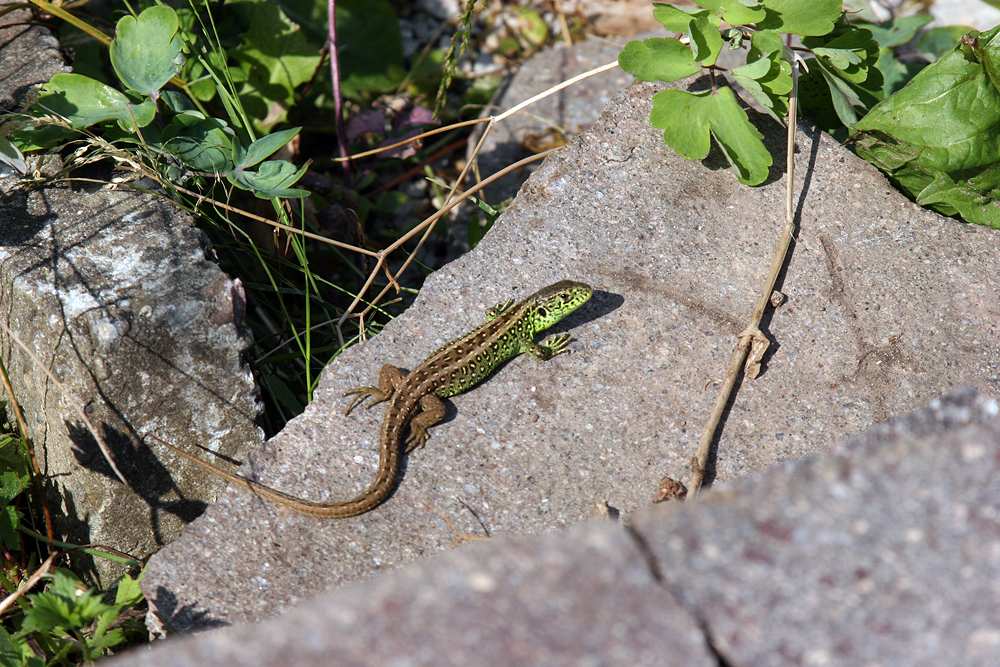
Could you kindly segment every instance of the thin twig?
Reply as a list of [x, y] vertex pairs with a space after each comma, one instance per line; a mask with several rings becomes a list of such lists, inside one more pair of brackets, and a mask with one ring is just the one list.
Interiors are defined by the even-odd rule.
[[751, 378], [755, 378], [759, 372], [760, 362], [770, 343], [759, 328], [759, 322], [770, 300], [778, 276], [786, 261], [787, 252], [794, 232], [794, 212], [793, 207], [794, 185], [794, 142], [796, 127], [798, 63], [792, 62], [793, 87], [790, 95], [787, 137], [786, 188], [786, 222], [766, 281], [748, 326], [739, 336], [739, 343], [731, 358], [729, 366], [708, 421], [703, 430], [697, 451], [692, 461], [692, 472], [687, 499], [691, 500], [698, 495], [703, 481], [712, 443], [722, 414], [729, 401], [741, 368]]
[[20, 586], [17, 591], [7, 596], [0, 604], [0, 614], [2, 614], [15, 602], [24, 594], [36, 585], [40, 579], [47, 575], [52, 564], [55, 558], [60, 555], [58, 551], [55, 551], [47, 558], [37, 570], [33, 573], [31, 577]]

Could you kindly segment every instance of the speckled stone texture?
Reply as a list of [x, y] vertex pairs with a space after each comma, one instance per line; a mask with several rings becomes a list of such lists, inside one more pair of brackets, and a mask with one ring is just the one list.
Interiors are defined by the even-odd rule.
[[[560, 278], [588, 281], [597, 291], [591, 301], [555, 328], [577, 337], [571, 353], [543, 363], [527, 355], [510, 362], [480, 387], [454, 398], [446, 421], [434, 428], [428, 446], [409, 456], [396, 493], [375, 511], [349, 520], [323, 520], [301, 516], [233, 488], [150, 563], [144, 586], [153, 607], [171, 626], [185, 629], [258, 621], [289, 609], [323, 588], [339, 586], [444, 552], [460, 534], [529, 535], [585, 521], [606, 504], [626, 518], [649, 504], [663, 475], [686, 480], [692, 455], [730, 356], [768, 270], [784, 219], [784, 134], [775, 122], [757, 118], [778, 164], [762, 187], [741, 186], [718, 154], [694, 163], [676, 157], [648, 121], [652, 97], [661, 87], [642, 84], [617, 93], [596, 126], [547, 159], [477, 249], [429, 277], [413, 307], [372, 340], [346, 352], [325, 370], [310, 408], [250, 459], [243, 471], [282, 491], [322, 501], [346, 500], [367, 487], [375, 476], [381, 408], [343, 415], [345, 390], [374, 381], [385, 362], [411, 369], [437, 347], [483, 321], [483, 310], [508, 297], [520, 298]], [[798, 137], [796, 243], [779, 287], [788, 300], [767, 315], [762, 327], [775, 342], [759, 379], [744, 382], [727, 413], [715, 453], [715, 481], [731, 480], [819, 451], [963, 385], [996, 397], [1000, 379], [1000, 232], [951, 220], [920, 209], [893, 190], [877, 171], [813, 128], [804, 125]]]
[[629, 530], [608, 521], [593, 521], [536, 539], [501, 539], [484, 544], [462, 544], [437, 558], [326, 594], [285, 615], [254, 626], [229, 628], [128, 653], [110, 664], [116, 667], [228, 666], [393, 665], [421, 666], [538, 665], [791, 667], [881, 665], [991, 667], [1000, 663], [1000, 494], [1000, 421], [996, 402], [970, 389], [932, 401], [928, 408], [873, 429], [827, 455], [801, 460], [713, 490], [692, 504], [668, 504], [639, 514]]
[[901, 665], [925, 667], [952, 665], [991, 667], [1000, 664], [1000, 427], [997, 402], [968, 389], [933, 401], [927, 409], [875, 428], [843, 446], [833, 456], [802, 461], [716, 491], [689, 512], [648, 512], [635, 525], [649, 546], [665, 585], [701, 620], [716, 651], [730, 667]]

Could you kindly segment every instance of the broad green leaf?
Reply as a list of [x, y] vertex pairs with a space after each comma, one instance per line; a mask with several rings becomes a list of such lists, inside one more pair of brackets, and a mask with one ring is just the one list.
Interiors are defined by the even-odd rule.
[[270, 199], [274, 197], [285, 197], [289, 198], [304, 197], [310, 194], [307, 190], [289, 188], [308, 170], [306, 165], [297, 170], [294, 165], [286, 161], [278, 161], [268, 161], [261, 164], [258, 172], [240, 171], [234, 170], [227, 175], [230, 181], [239, 188], [252, 191], [256, 197], [263, 199]]
[[835, 23], [841, 14], [841, 0], [811, 0], [807, 2], [802, 0], [765, 0], [763, 4], [767, 14], [766, 18], [757, 23], [758, 28], [764, 30], [773, 30], [800, 35], [825, 35], [833, 29]]
[[750, 122], [729, 88], [693, 93], [670, 89], [654, 95], [654, 107], [650, 115], [650, 124], [664, 131], [664, 141], [680, 156], [690, 160], [707, 157], [713, 137], [735, 170], [740, 181], [749, 185], [757, 185], [765, 180], [773, 158], [763, 145], [763, 137]]
[[916, 197], [917, 201], [946, 215], [960, 216], [968, 221], [1000, 228], [1000, 215], [994, 202], [1000, 200], [1000, 169], [995, 165], [981, 171], [970, 179], [968, 173], [963, 173], [961, 179], [957, 181], [947, 174], [942, 175], [930, 182]]
[[857, 133], [878, 132], [917, 150], [920, 162], [929, 169], [949, 171], [985, 166], [1000, 159], [1000, 96], [981, 63], [968, 60], [961, 49], [957, 49], [921, 71], [909, 85], [871, 110], [856, 126]]
[[918, 53], [923, 57], [933, 62], [952, 50], [965, 34], [967, 34], [974, 29], [964, 26], [944, 26], [931, 29], [920, 37], [917, 44]]
[[237, 140], [233, 142], [233, 156], [234, 168], [238, 170], [247, 169], [254, 166], [274, 153], [297, 135], [302, 127], [296, 127], [273, 133], [253, 142], [245, 151]]
[[174, 10], [167, 6], [155, 5], [144, 10], [138, 17], [126, 16], [119, 20], [116, 29], [116, 36], [110, 47], [110, 58], [117, 75], [128, 88], [146, 96], [156, 99], [160, 89], [179, 72], [183, 59], [178, 31], [178, 19]]
[[184, 164], [195, 170], [209, 172], [226, 172], [234, 166], [231, 160], [233, 149], [232, 140], [234, 132], [222, 121], [214, 118], [204, 119], [192, 114], [181, 114], [176, 117], [164, 131], [162, 137], [165, 150], [179, 157]]
[[26, 162], [22, 153], [9, 140], [4, 137], [0, 136], [0, 162], [3, 162], [22, 175], [26, 174], [28, 170]]
[[890, 48], [903, 45], [909, 42], [922, 27], [933, 20], [932, 16], [924, 14], [919, 15], [901, 16], [878, 24], [862, 23], [854, 24], [870, 31], [879, 47]]
[[98, 123], [113, 120], [126, 129], [132, 127], [133, 116], [137, 126], [146, 127], [155, 117], [155, 104], [150, 104], [150, 99], [138, 105], [133, 105], [126, 96], [118, 91], [97, 81], [80, 75], [59, 73], [53, 76], [50, 82], [45, 85], [34, 107], [44, 112], [50, 112], [67, 118], [74, 129], [82, 129]]
[[962, 44], [919, 72], [907, 86], [875, 107], [856, 124], [851, 139], [857, 154], [881, 169], [902, 189], [919, 202], [948, 215], [960, 214], [968, 221], [1000, 227], [1000, 177], [996, 174], [1000, 163], [1000, 94], [987, 69], [996, 67], [1000, 58], [999, 27], [984, 34], [972, 33], [965, 48]]
[[694, 0], [700, 6], [713, 11], [725, 21], [734, 26], [755, 24], [765, 18], [765, 11], [763, 6], [754, 0]]
[[640, 80], [672, 82], [697, 73], [702, 69], [700, 64], [694, 62], [693, 55], [689, 47], [674, 38], [652, 38], [642, 41], [632, 41], [627, 43], [619, 56], [619, 65]]
[[710, 20], [714, 19], [716, 29], [719, 25], [718, 15], [707, 10], [676, 6], [667, 4], [654, 4], [654, 18], [661, 23], [668, 32], [689, 34], [689, 25], [697, 16], [711, 16]]
[[691, 46], [695, 48], [694, 60], [699, 62], [706, 67], [714, 65], [725, 43], [722, 38], [717, 25], [713, 25], [706, 13], [693, 20], [690, 25], [691, 31]]

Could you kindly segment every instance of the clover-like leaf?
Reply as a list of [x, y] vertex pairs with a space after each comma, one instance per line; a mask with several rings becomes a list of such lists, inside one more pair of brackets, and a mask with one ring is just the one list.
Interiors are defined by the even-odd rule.
[[702, 66], [707, 67], [714, 65], [725, 43], [721, 35], [717, 24], [713, 24], [707, 12], [694, 19], [690, 25], [691, 45], [694, 49], [694, 60], [700, 62]]
[[119, 20], [116, 29], [116, 36], [110, 47], [110, 58], [117, 75], [128, 88], [155, 100], [161, 88], [178, 73], [183, 60], [178, 32], [178, 17], [172, 8], [162, 5], [156, 5], [146, 9], [136, 17], [126, 16]]
[[787, 95], [792, 87], [791, 66], [783, 57], [784, 47], [779, 35], [771, 31], [758, 31], [752, 36], [747, 58], [748, 64], [730, 71], [735, 81], [756, 99], [771, 116], [783, 124], [787, 111]]
[[674, 38], [651, 38], [646, 40], [628, 42], [619, 56], [619, 65], [640, 80], [672, 82], [697, 73], [701, 70], [701, 65], [695, 62], [692, 52], [688, 46]]
[[838, 71], [838, 75], [851, 82], [857, 84], [865, 82], [874, 68], [879, 56], [878, 45], [872, 38], [870, 31], [862, 28], [855, 28], [819, 46], [812, 47], [813, 53], [822, 60]]
[[773, 158], [763, 145], [763, 137], [749, 121], [745, 111], [740, 107], [731, 89], [721, 88], [717, 90], [694, 93], [672, 89], [663, 91], [654, 96], [654, 107], [650, 115], [650, 124], [664, 131], [664, 141], [679, 155], [687, 159], [702, 159], [707, 156], [713, 137], [735, 170], [740, 181], [749, 185], [759, 185], [767, 176]]
[[723, 20], [733, 26], [754, 24], [764, 19], [766, 15], [764, 6], [755, 0], [695, 0], [696, 4], [712, 11]]
[[832, 30], [842, 11], [841, 0], [812, 0], [808, 3], [801, 0], [764, 0], [763, 4], [766, 10], [766, 18], [757, 22], [757, 28], [764, 30], [773, 30], [800, 35], [825, 35]]
[[133, 119], [136, 126], [145, 128], [155, 117], [155, 104], [150, 104], [150, 99], [138, 105], [132, 103], [123, 93], [84, 75], [60, 73], [53, 76], [49, 83], [45, 85], [35, 105], [36, 109], [67, 118], [74, 129], [79, 129], [110, 120], [115, 120], [126, 130], [133, 128]]
[[661, 23], [668, 32], [689, 34], [689, 24], [697, 17], [703, 15], [707, 16], [711, 15], [714, 19], [714, 26], [719, 27], [719, 19], [714, 13], [707, 10], [656, 3], [654, 11], [654, 18]]
[[292, 163], [283, 160], [263, 162], [257, 172], [242, 171], [234, 170], [227, 175], [230, 181], [239, 188], [252, 191], [256, 197], [263, 199], [270, 199], [274, 197], [304, 197], [310, 194], [307, 190], [288, 188], [298, 181], [308, 168], [304, 166], [297, 170]]

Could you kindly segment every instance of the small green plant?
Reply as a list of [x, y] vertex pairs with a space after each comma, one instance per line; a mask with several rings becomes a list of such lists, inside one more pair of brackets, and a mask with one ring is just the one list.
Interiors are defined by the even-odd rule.
[[[810, 56], [811, 67], [821, 72], [837, 114], [845, 125], [855, 122], [858, 108], [873, 104], [881, 97], [883, 78], [875, 66], [879, 51], [870, 31], [849, 24], [842, 14], [840, 0], [743, 0], [697, 0], [703, 10], [657, 4], [653, 15], [670, 31], [684, 38], [655, 38], [628, 43], [618, 59], [621, 67], [644, 81], [675, 81], [708, 68], [713, 85], [704, 91], [667, 90], [656, 95], [650, 119], [653, 126], [664, 130], [664, 141], [680, 155], [688, 159], [701, 159], [707, 156], [713, 136], [743, 183], [756, 186], [766, 179], [772, 160], [760, 135], [730, 89], [714, 85], [716, 73], [722, 71], [715, 63], [724, 48], [737, 49], [747, 44], [746, 65], [726, 71], [770, 115], [781, 123], [788, 110], [788, 96], [792, 89], [792, 62]], [[787, 47], [784, 40], [787, 35], [801, 36], [804, 47]], [[722, 21], [732, 26], [722, 30]]]
[[[758, 132], [730, 89], [717, 86], [715, 77], [724, 72], [777, 121], [783, 123], [792, 86], [792, 64], [799, 61], [805, 69], [799, 87], [799, 107], [804, 114], [884, 172], [906, 195], [941, 213], [1000, 228], [1000, 81], [1000, 28], [982, 34], [957, 26], [937, 28], [920, 35], [916, 53], [901, 58], [900, 52], [931, 19], [927, 16], [903, 16], [878, 24], [851, 21], [837, 0], [694, 0], [702, 9], [657, 4], [653, 15], [675, 36], [628, 43], [619, 58], [620, 65], [641, 80], [672, 82], [708, 69], [711, 87], [700, 91], [666, 90], [655, 95], [650, 124], [664, 131], [664, 141], [684, 158], [704, 159], [714, 139], [742, 182], [754, 186], [766, 180], [772, 160]], [[747, 46], [746, 65], [726, 70], [715, 64], [723, 49]], [[801, 46], [790, 46], [792, 35], [800, 37]]]
[[[4, 667], [41, 667], [48, 664], [67, 664], [80, 661], [91, 663], [128, 639], [131, 633], [133, 641], [141, 631], [141, 622], [129, 612], [144, 599], [138, 587], [139, 580], [125, 576], [119, 583], [113, 603], [106, 603], [93, 589], [86, 586], [70, 571], [55, 567], [47, 577], [50, 582], [42, 593], [28, 595], [19, 618], [20, 628], [12, 632], [0, 625], [0, 664]], [[37, 655], [31, 644], [40, 648], [45, 657]]]

